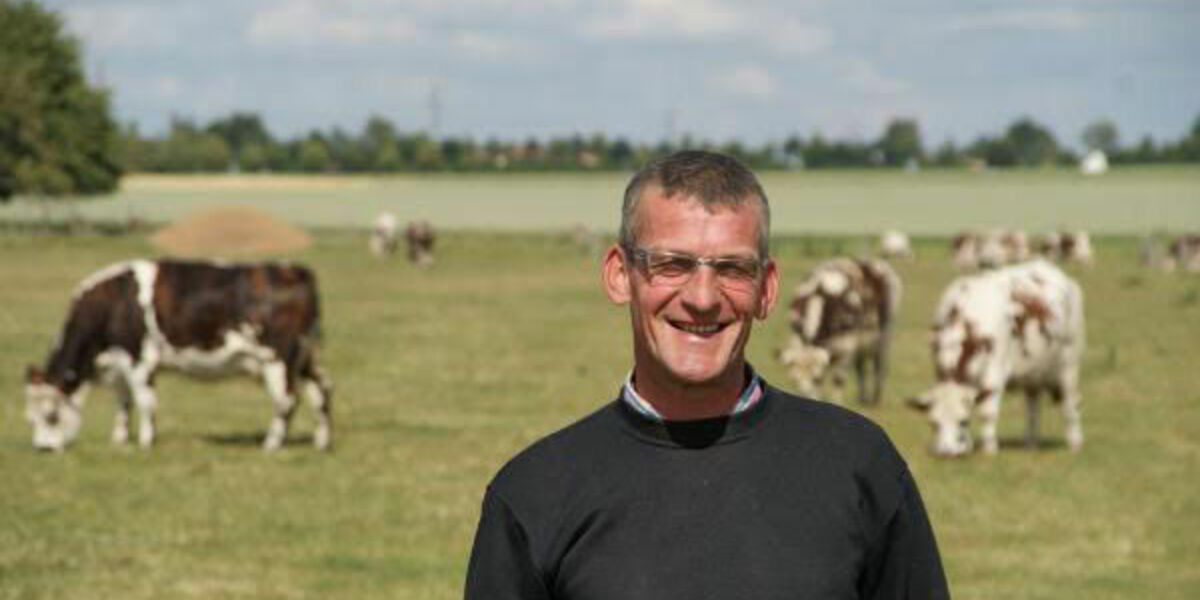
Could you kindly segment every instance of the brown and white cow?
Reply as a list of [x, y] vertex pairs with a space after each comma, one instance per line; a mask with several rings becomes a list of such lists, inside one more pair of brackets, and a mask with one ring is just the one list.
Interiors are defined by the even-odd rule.
[[1200, 272], [1200, 235], [1190, 234], [1185, 234], [1174, 239], [1168, 246], [1168, 254], [1169, 258], [1166, 266], [1169, 271], [1178, 268], [1190, 272]]
[[979, 417], [982, 449], [988, 454], [998, 451], [996, 431], [1002, 396], [1006, 388], [1023, 389], [1027, 402], [1027, 444], [1037, 444], [1038, 396], [1046, 390], [1061, 406], [1066, 428], [1065, 439], [1072, 451], [1080, 449], [1083, 439], [1080, 415], [1079, 375], [1084, 343], [1083, 299], [1079, 286], [1055, 265], [1041, 259], [957, 279], [946, 289], [936, 310], [932, 346], [937, 384], [908, 403], [925, 413], [935, 429], [934, 454], [960, 457], [973, 449], [969, 423], [975, 414]]
[[1093, 252], [1089, 234], [1085, 230], [1060, 232], [1056, 231], [1043, 234], [1034, 245], [1034, 253], [1057, 262], [1071, 262], [1087, 266], [1091, 266], [1093, 262]]
[[1030, 254], [1027, 235], [1022, 231], [995, 229], [983, 233], [967, 232], [955, 236], [952, 241], [953, 262], [957, 268], [968, 271], [994, 268], [1027, 260]]
[[35, 448], [60, 451], [77, 436], [82, 421], [81, 408], [90, 382], [112, 383], [117, 389], [118, 407], [112, 440], [123, 445], [129, 438], [130, 405], [136, 405], [139, 415], [138, 442], [148, 448], [154, 441], [157, 398], [153, 385], [155, 373], [162, 367], [198, 376], [219, 376], [241, 371], [261, 378], [272, 399], [275, 411], [263, 444], [266, 450], [278, 449], [284, 441], [299, 389], [305, 392], [318, 415], [314, 443], [323, 450], [331, 443], [330, 403], [331, 384], [316, 364], [319, 310], [315, 275], [305, 267], [280, 264], [225, 264], [202, 262], [136, 260], [106, 267], [85, 279], [75, 292], [63, 329], [43, 368], [29, 367], [26, 384], [26, 416], [32, 425]]
[[433, 262], [433, 248], [436, 237], [433, 227], [428, 221], [418, 220], [409, 223], [406, 229], [407, 253], [409, 261], [421, 267], [430, 267]]
[[[801, 393], [814, 395], [828, 375], [836, 387], [835, 400], [841, 400], [846, 375], [852, 366], [857, 376], [859, 402], [878, 405], [887, 372], [887, 355], [901, 294], [901, 279], [886, 262], [874, 259], [837, 258], [818, 265], [795, 289], [790, 311], [792, 334], [788, 346], [780, 352], [780, 358]], [[868, 391], [866, 376], [867, 364], [871, 364], [873, 384]]]

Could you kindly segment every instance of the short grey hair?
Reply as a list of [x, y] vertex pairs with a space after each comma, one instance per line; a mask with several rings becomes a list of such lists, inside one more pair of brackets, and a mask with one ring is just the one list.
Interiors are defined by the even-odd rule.
[[667, 198], [693, 199], [710, 209], [717, 206], [732, 208], [739, 207], [751, 202], [756, 202], [760, 213], [758, 244], [759, 259], [766, 260], [769, 256], [770, 211], [767, 196], [756, 176], [744, 164], [729, 156], [708, 151], [686, 150], [653, 160], [634, 175], [627, 186], [624, 195], [619, 236], [619, 244], [626, 249], [634, 247], [639, 228], [637, 209], [646, 188], [659, 187]]

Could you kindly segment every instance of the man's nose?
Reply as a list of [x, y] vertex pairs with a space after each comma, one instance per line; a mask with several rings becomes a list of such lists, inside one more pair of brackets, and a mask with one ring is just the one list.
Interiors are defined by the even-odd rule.
[[684, 286], [681, 298], [688, 307], [699, 312], [708, 312], [718, 307], [720, 298], [720, 288], [718, 278], [714, 269], [706, 265], [698, 265], [696, 270]]

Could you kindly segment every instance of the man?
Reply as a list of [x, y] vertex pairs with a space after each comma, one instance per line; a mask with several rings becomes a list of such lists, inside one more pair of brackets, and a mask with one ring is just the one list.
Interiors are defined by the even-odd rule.
[[767, 385], [745, 361], [744, 351], [754, 319], [766, 319], [776, 301], [779, 274], [768, 254], [769, 210], [765, 193], [752, 173], [735, 160], [718, 154], [686, 151], [653, 162], [632, 178], [625, 195], [619, 241], [605, 256], [601, 277], [610, 300], [631, 306], [635, 366], [616, 400], [584, 419], [534, 444], [509, 462], [488, 487], [469, 567], [465, 595], [468, 600], [644, 600], [848, 598], [943, 598], [948, 596], [937, 548], [916, 487], [901, 458], [880, 428], [849, 410], [787, 395]]

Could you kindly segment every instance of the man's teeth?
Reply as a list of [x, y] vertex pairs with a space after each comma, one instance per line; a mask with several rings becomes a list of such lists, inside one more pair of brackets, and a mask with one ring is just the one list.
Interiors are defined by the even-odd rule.
[[720, 324], [695, 325], [691, 324], [677, 323], [678, 328], [686, 332], [696, 334], [710, 334], [715, 333], [721, 329]]

